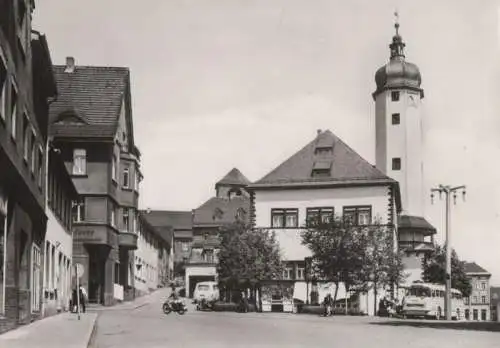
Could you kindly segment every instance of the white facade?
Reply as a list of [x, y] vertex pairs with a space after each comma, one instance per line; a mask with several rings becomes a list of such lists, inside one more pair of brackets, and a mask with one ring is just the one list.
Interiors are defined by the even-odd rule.
[[[416, 91], [401, 89], [397, 90], [386, 90], [377, 95], [375, 100], [376, 134], [376, 167], [388, 176], [399, 182], [402, 202], [402, 215], [424, 216], [423, 179], [423, 133], [421, 109], [422, 105], [420, 93]], [[393, 169], [393, 159], [400, 159], [401, 169]], [[392, 91], [398, 91], [400, 100], [392, 101]]]
[[51, 210], [49, 207], [46, 212], [48, 217], [46, 237], [44, 245], [45, 249], [44, 254], [45, 255], [43, 285], [43, 301], [42, 303], [44, 316], [50, 315], [60, 311], [68, 310], [71, 293], [72, 235], [65, 228]]
[[158, 288], [159, 283], [158, 268], [158, 263], [160, 250], [159, 249], [161, 245], [158, 240], [152, 233], [148, 233], [144, 228], [140, 228], [138, 232], [138, 237], [137, 248], [135, 251], [135, 258], [134, 263], [135, 267], [134, 272], [134, 287], [142, 293], [147, 293]]
[[[303, 261], [305, 257], [313, 256], [311, 251], [301, 243], [301, 232], [306, 220], [307, 208], [334, 207], [334, 214], [341, 216], [345, 207], [371, 207], [371, 223], [377, 219], [383, 224], [388, 223], [391, 210], [389, 205], [391, 201], [389, 185], [370, 186], [304, 189], [296, 189], [256, 190], [254, 199], [256, 220], [256, 228], [267, 228], [274, 231], [282, 252], [282, 260], [287, 261]], [[271, 228], [271, 215], [272, 209], [298, 209], [298, 228]], [[374, 315], [374, 304], [375, 300], [373, 290], [367, 295], [360, 295], [359, 309], [369, 315]], [[304, 281], [296, 280], [293, 297], [305, 301], [307, 297], [307, 287]], [[323, 284], [319, 284], [318, 289], [320, 302], [329, 291], [333, 296], [334, 286]], [[346, 294], [343, 284], [340, 284], [337, 299], [345, 298]], [[383, 297], [383, 291], [378, 290], [377, 299]], [[395, 207], [391, 213], [395, 214]], [[312, 287], [309, 286], [309, 293]]]

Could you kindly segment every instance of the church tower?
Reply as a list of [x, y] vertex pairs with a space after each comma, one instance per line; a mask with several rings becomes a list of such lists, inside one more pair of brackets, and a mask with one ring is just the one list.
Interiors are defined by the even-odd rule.
[[388, 176], [399, 182], [402, 205], [402, 212], [398, 218], [398, 244], [400, 249], [405, 250], [406, 254], [405, 264], [407, 270], [410, 274], [408, 281], [420, 280], [421, 266], [420, 259], [427, 252], [433, 249], [434, 244], [433, 236], [436, 232], [434, 227], [423, 218], [424, 210], [423, 165], [423, 145], [424, 137], [422, 125], [422, 101], [424, 97], [424, 92], [420, 85], [422, 81], [420, 71], [416, 65], [407, 61], [404, 53], [405, 45], [399, 31], [399, 24], [396, 20], [395, 27], [395, 33], [389, 46], [390, 50], [390, 58], [387, 64], [378, 69], [375, 75], [376, 90], [372, 95], [375, 101], [376, 133], [376, 167]]

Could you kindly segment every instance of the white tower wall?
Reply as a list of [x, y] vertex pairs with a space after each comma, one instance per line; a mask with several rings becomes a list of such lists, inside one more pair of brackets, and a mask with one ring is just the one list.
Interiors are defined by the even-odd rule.
[[[376, 167], [390, 177], [399, 182], [402, 201], [403, 215], [423, 216], [423, 148], [421, 102], [420, 92], [402, 89], [397, 90], [386, 90], [376, 96], [375, 102], [376, 124]], [[393, 158], [401, 158], [401, 170], [393, 170], [392, 166]], [[391, 91], [400, 91], [399, 101], [391, 101]], [[400, 124], [392, 124], [393, 114], [399, 113]]]

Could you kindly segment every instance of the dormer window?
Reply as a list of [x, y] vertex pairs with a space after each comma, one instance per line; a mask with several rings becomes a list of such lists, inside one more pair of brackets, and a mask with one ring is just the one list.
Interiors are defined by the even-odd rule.
[[331, 167], [332, 163], [328, 161], [318, 161], [314, 163], [311, 176], [314, 177], [327, 177], [331, 175]]

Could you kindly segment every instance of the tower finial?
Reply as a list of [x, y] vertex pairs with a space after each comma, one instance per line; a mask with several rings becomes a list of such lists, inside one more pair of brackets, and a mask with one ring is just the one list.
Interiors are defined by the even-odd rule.
[[394, 13], [395, 19], [395, 26], [394, 24], [396, 31], [396, 35], [399, 35], [399, 13], [397, 7]]

